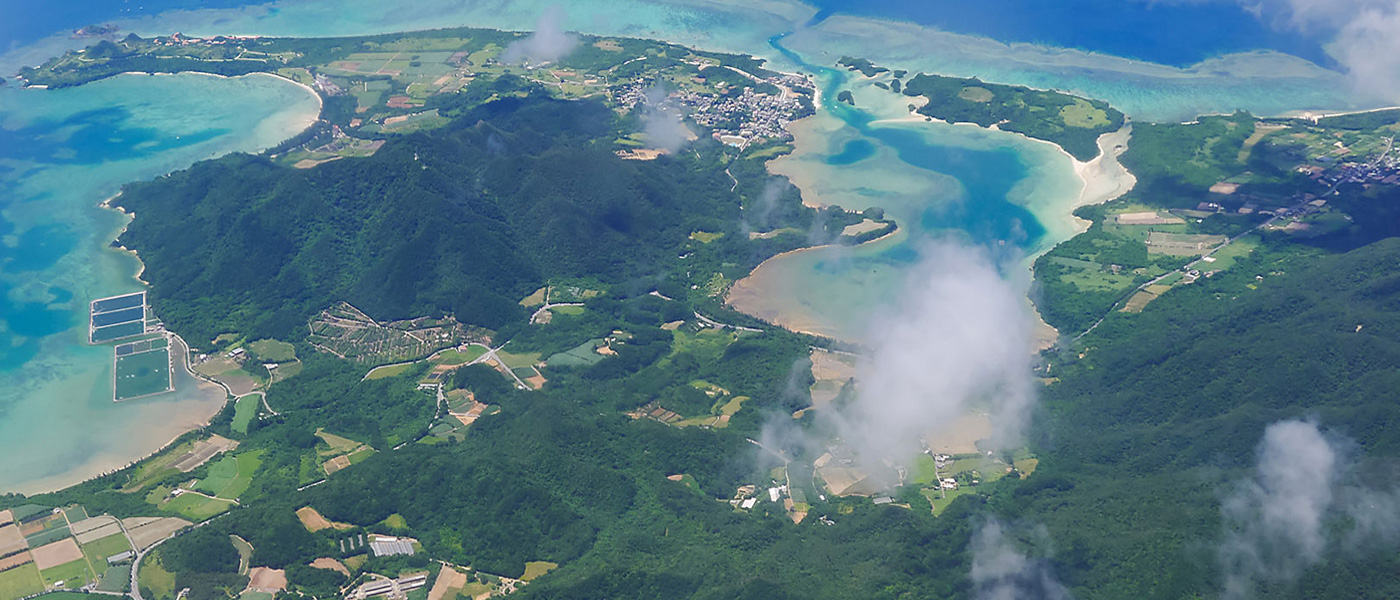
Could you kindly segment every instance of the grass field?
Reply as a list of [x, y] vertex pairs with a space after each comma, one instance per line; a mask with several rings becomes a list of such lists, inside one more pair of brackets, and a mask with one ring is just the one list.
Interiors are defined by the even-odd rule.
[[317, 431], [315, 435], [321, 438], [330, 448], [330, 452], [322, 451], [322, 453], [331, 454], [338, 454], [349, 450], [359, 446], [361, 443], [351, 439], [321, 431]]
[[[108, 567], [101, 579], [96, 589], [100, 591], [113, 592], [125, 592], [129, 591], [130, 576], [131, 563], [126, 563]], [[83, 600], [90, 600], [85, 597]]]
[[393, 513], [384, 519], [383, 524], [393, 529], [407, 529], [408, 524], [405, 518], [401, 514]]
[[209, 475], [199, 482], [196, 487], [200, 490], [220, 498], [237, 499], [251, 484], [254, 474], [261, 463], [261, 450], [233, 456], [227, 455], [209, 467]]
[[71, 562], [44, 570], [40, 572], [46, 585], [51, 586], [59, 582], [63, 582], [65, 588], [73, 589], [84, 586], [90, 581], [95, 581], [96, 575], [92, 573], [86, 560], [76, 560]]
[[572, 306], [566, 305], [564, 306], [556, 306], [550, 309], [553, 312], [558, 315], [574, 316], [583, 315], [586, 311], [586, 307], [582, 306]]
[[724, 233], [722, 232], [717, 232], [695, 231], [690, 234], [690, 239], [697, 241], [703, 244], [708, 244], [723, 237]]
[[1107, 114], [1101, 109], [1095, 107], [1085, 100], [1076, 98], [1074, 104], [1062, 107], [1060, 113], [1062, 121], [1066, 126], [1090, 129], [1109, 125], [1110, 121]]
[[920, 454], [915, 460], [910, 470], [909, 477], [910, 482], [923, 485], [928, 485], [933, 483], [937, 475], [937, 466], [935, 460], [927, 454]]
[[939, 515], [945, 509], [958, 497], [963, 495], [975, 493], [974, 488], [968, 487], [961, 487], [956, 490], [948, 490], [944, 498], [942, 491], [935, 489], [927, 489], [922, 492], [932, 505], [932, 511], [935, 516]]
[[515, 369], [527, 367], [532, 367], [535, 363], [540, 361], [541, 354], [537, 352], [517, 354], [512, 354], [503, 350], [496, 353], [500, 359], [508, 368]]
[[43, 591], [45, 587], [37, 568], [33, 563], [29, 563], [0, 573], [0, 600], [12, 600], [34, 594]]
[[245, 347], [264, 362], [278, 363], [291, 361], [296, 359], [295, 349], [292, 344], [272, 339], [265, 339], [247, 343]]
[[555, 354], [548, 358], [547, 364], [552, 367], [569, 367], [590, 366], [603, 360], [606, 356], [596, 353], [595, 349], [605, 341], [600, 338], [585, 342], [567, 351]]
[[[143, 560], [138, 575], [138, 584], [143, 592], [143, 596], [156, 600], [168, 599], [173, 597], [175, 582], [175, 576], [162, 566], [159, 550]], [[150, 594], [144, 594], [147, 590]]]
[[454, 349], [448, 349], [439, 353], [431, 362], [436, 365], [459, 365], [468, 363], [478, 358], [486, 353], [488, 349], [483, 346], [473, 344], [469, 346], [465, 352]]
[[403, 374], [414, 367], [414, 363], [403, 363], [405, 364], [391, 365], [378, 367], [370, 371], [365, 377], [365, 379], [374, 380], [395, 377]]
[[246, 575], [249, 567], [252, 554], [254, 549], [248, 542], [235, 535], [230, 535], [229, 540], [238, 552], [240, 557], [240, 564], [238, 572], [241, 575]]
[[544, 561], [532, 561], [526, 563], [525, 571], [520, 580], [528, 582], [558, 567], [556, 563]]
[[99, 576], [105, 572], [107, 565], [106, 558], [132, 549], [125, 535], [119, 533], [93, 541], [87, 544], [82, 545], [82, 551], [94, 568]]
[[366, 446], [350, 454], [346, 457], [351, 465], [357, 464], [367, 459], [376, 452], [373, 448]]
[[459, 597], [468, 598], [474, 598], [482, 594], [490, 594], [493, 590], [492, 586], [484, 583], [476, 582], [468, 582], [459, 593]]
[[232, 430], [241, 434], [247, 434], [248, 428], [257, 415], [261, 402], [261, 396], [251, 394], [242, 397], [237, 400], [235, 406], [235, 411], [231, 425]]
[[183, 517], [192, 521], [200, 522], [224, 512], [230, 508], [231, 503], [204, 497], [197, 494], [185, 493], [165, 503], [161, 508], [168, 511], [174, 512]]
[[1261, 240], [1258, 235], [1248, 235], [1240, 238], [1210, 255], [1215, 261], [1197, 265], [1202, 271], [1211, 270], [1227, 270], [1234, 266], [1237, 260], [1251, 253], [1260, 244]]
[[148, 352], [117, 357], [115, 361], [115, 399], [121, 400], [160, 393], [171, 389], [171, 380], [170, 357], [168, 349], [159, 349]]

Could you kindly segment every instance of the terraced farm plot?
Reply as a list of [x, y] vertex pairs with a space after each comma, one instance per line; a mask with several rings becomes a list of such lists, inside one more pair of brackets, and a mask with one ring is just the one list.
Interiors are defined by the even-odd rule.
[[169, 351], [166, 347], [143, 352], [123, 355], [117, 354], [114, 360], [114, 399], [118, 401], [154, 395], [173, 391], [173, 370]]
[[345, 359], [368, 364], [382, 364], [414, 361], [428, 356], [441, 349], [455, 347], [465, 343], [490, 343], [490, 331], [481, 328], [464, 325], [453, 319], [435, 319], [423, 318], [385, 323], [379, 323], [352, 306], [342, 302], [319, 313], [308, 324], [310, 332], [307, 340], [317, 349]]

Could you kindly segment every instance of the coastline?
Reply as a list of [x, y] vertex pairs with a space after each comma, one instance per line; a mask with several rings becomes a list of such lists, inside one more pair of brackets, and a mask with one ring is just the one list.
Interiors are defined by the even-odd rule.
[[[1107, 202], [1122, 196], [1135, 186], [1136, 178], [1116, 160], [1126, 150], [1133, 129], [1129, 122], [1118, 130], [1100, 135], [1097, 141], [1099, 153], [1089, 161], [1078, 160], [1054, 142], [969, 122], [949, 122], [907, 111], [907, 104], [896, 107], [881, 95], [875, 96], [876, 104], [861, 101], [861, 92], [870, 92], [868, 85], [852, 87], [861, 108], [877, 117], [897, 111], [904, 115], [873, 119], [867, 124], [873, 127], [913, 127], [917, 124], [935, 123], [1010, 134], [1050, 149], [1065, 159], [1078, 185], [1061, 193], [1027, 195], [1023, 206], [1033, 214], [1046, 230], [1042, 242], [1024, 257], [1022, 264], [1029, 276], [1035, 259], [1055, 246], [1087, 230], [1091, 223], [1075, 216], [1074, 212], [1080, 207]], [[732, 285], [725, 295], [725, 305], [791, 331], [859, 343], [849, 335], [837, 335], [798, 306], [782, 306], [772, 301], [770, 291], [793, 283], [775, 266], [813, 251], [830, 251], [831, 245], [797, 249], [770, 257]], [[829, 198], [823, 197], [821, 176], [791, 157], [803, 153], [795, 152], [781, 159], [794, 162], [768, 164], [769, 173], [785, 176], [802, 191], [803, 204], [814, 209], [834, 204], [849, 205], [850, 198], [840, 195]], [[788, 125], [797, 145], [802, 146], [800, 140], [814, 140], [818, 145], [812, 149], [819, 155], [826, 148], [838, 147], [845, 142], [840, 133], [846, 125], [838, 119], [816, 115]], [[1029, 295], [1025, 301], [1036, 322], [1030, 342], [1032, 351], [1038, 351], [1052, 345], [1059, 334], [1040, 318]], [[1047, 156], [1039, 162], [1056, 171], [1065, 168], [1056, 160], [1046, 162]], [[1027, 180], [1043, 180], [1049, 173], [1032, 171]], [[910, 98], [917, 109], [928, 101], [925, 97]], [[871, 242], [884, 241], [905, 227], [905, 222], [898, 230]], [[866, 243], [845, 248], [866, 249]], [[1069, 182], [1064, 173], [1055, 176]], [[860, 78], [867, 83], [874, 78]]]
[[[230, 390], [192, 371], [189, 344], [176, 332], [169, 332], [172, 338], [172, 361], [180, 361], [172, 374], [175, 390], [122, 403], [115, 421], [122, 426], [101, 428], [77, 451], [69, 448], [66, 461], [47, 464], [44, 470], [25, 469], [17, 471], [17, 478], [3, 487], [3, 492], [31, 495], [61, 491], [131, 467], [163, 451], [189, 433], [206, 427], [228, 404]], [[309, 86], [275, 74], [263, 73], [229, 76], [192, 71], [178, 73], [123, 73], [146, 75], [202, 75], [235, 80], [262, 74], [294, 85], [316, 99], [315, 109], [300, 100], [262, 116], [245, 130], [254, 151], [269, 148], [300, 133], [320, 119], [325, 100]], [[143, 289], [150, 288], [143, 278], [145, 266], [136, 250], [121, 245], [120, 239], [137, 215], [115, 203], [122, 194], [118, 191], [98, 202], [80, 201], [83, 206], [122, 215], [110, 229], [99, 230], [93, 251], [114, 256], [129, 256], [136, 261], [133, 267], [123, 259], [109, 264], [119, 265], [122, 280], [136, 282]], [[106, 402], [110, 404], [111, 348], [84, 346], [84, 354], [107, 352], [101, 367], [88, 360], [67, 387], [47, 393], [100, 395], [104, 386], [95, 382], [106, 381]], [[17, 423], [36, 419], [42, 407], [22, 405], [26, 412], [14, 415]], [[144, 178], [187, 168], [189, 162], [179, 162], [182, 166], [139, 177]], [[115, 272], [106, 285], [117, 281]], [[256, 83], [254, 87], [268, 87], [268, 83]], [[294, 97], [301, 92], [290, 92], [287, 97]], [[203, 160], [197, 154], [189, 160]]]

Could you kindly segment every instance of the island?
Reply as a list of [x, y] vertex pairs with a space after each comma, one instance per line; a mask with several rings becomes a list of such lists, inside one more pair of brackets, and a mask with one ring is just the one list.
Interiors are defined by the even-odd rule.
[[[1089, 598], [1217, 596], [1224, 573], [1212, 551], [1232, 533], [1219, 496], [1234, 482], [1250, 483], [1264, 424], [1307, 414], [1352, 436], [1368, 458], [1342, 480], [1357, 497], [1389, 499], [1396, 448], [1394, 384], [1400, 351], [1395, 265], [1400, 263], [1399, 110], [1298, 119], [1219, 114], [1184, 124], [1138, 124], [1121, 160], [1139, 179], [1129, 195], [1078, 211], [1089, 229], [1036, 259], [1037, 308], [1061, 334], [1059, 344], [1033, 356], [1046, 409], [1025, 448], [990, 447], [985, 416], [962, 416], [958, 436], [923, 439], [924, 450], [904, 460], [866, 461], [820, 417], [850, 402], [862, 385], [863, 349], [781, 329], [725, 307], [724, 290], [770, 256], [815, 245], [861, 243], [895, 230], [881, 209], [810, 208], [790, 182], [767, 172], [766, 162], [791, 150], [786, 126], [812, 113], [816, 86], [805, 76], [768, 70], [760, 59], [644, 40], [579, 36], [574, 53], [538, 64], [503, 60], [505, 50], [529, 34], [470, 28], [376, 36], [318, 39], [160, 37], [103, 41], [24, 72], [28, 85], [73, 86], [126, 72], [272, 73], [312, 87], [325, 104], [319, 125], [262, 155], [232, 154], [127, 187], [109, 203], [137, 214], [118, 244], [140, 252], [150, 290], [94, 303], [94, 331], [154, 319], [192, 345], [190, 369], [227, 389], [229, 404], [209, 423], [141, 462], [55, 493], [0, 496], [0, 600], [75, 589], [147, 600], [314, 598], [445, 600], [496, 598], [968, 598], [984, 590], [967, 578], [990, 543], [1063, 594]], [[1124, 116], [1096, 100], [882, 68], [854, 58], [842, 62], [898, 93], [926, 98], [921, 115], [1012, 130], [1087, 154], [1082, 141], [1122, 126]], [[1400, 586], [1394, 553], [1338, 553], [1276, 588], [1280, 597], [1381, 597]], [[1343, 541], [1360, 523], [1340, 508], [1320, 520]], [[1050, 538], [1056, 552], [1029, 559], [1017, 549]], [[988, 542], [982, 525], [1000, 518], [1011, 534]], [[172, 352], [142, 339], [133, 354]]]
[[1087, 162], [1099, 154], [1097, 141], [1100, 136], [1120, 129], [1125, 122], [1125, 115], [1102, 101], [1083, 98], [1055, 91], [987, 83], [974, 78], [957, 78], [918, 72], [905, 83], [903, 71], [893, 73], [864, 59], [845, 56], [836, 63], [867, 78], [878, 78], [876, 85], [903, 95], [922, 99], [924, 103], [913, 110], [920, 115], [953, 123], [970, 123], [1018, 133], [1058, 145], [1077, 160]]

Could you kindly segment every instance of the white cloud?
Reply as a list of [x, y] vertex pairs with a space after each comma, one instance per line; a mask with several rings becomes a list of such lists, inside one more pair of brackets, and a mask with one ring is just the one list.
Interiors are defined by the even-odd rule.
[[1022, 551], [1008, 538], [1005, 526], [993, 519], [986, 523], [974, 534], [971, 545], [973, 560], [970, 576], [974, 584], [975, 596], [978, 600], [1065, 600], [1071, 597], [1067, 589], [1053, 577], [1044, 561], [1032, 558]]
[[526, 37], [511, 43], [501, 55], [500, 60], [506, 63], [517, 63], [527, 61], [537, 64], [558, 61], [572, 52], [579, 43], [579, 37], [565, 32], [563, 26], [567, 16], [564, 10], [556, 4], [545, 9], [536, 23], [535, 31]]

